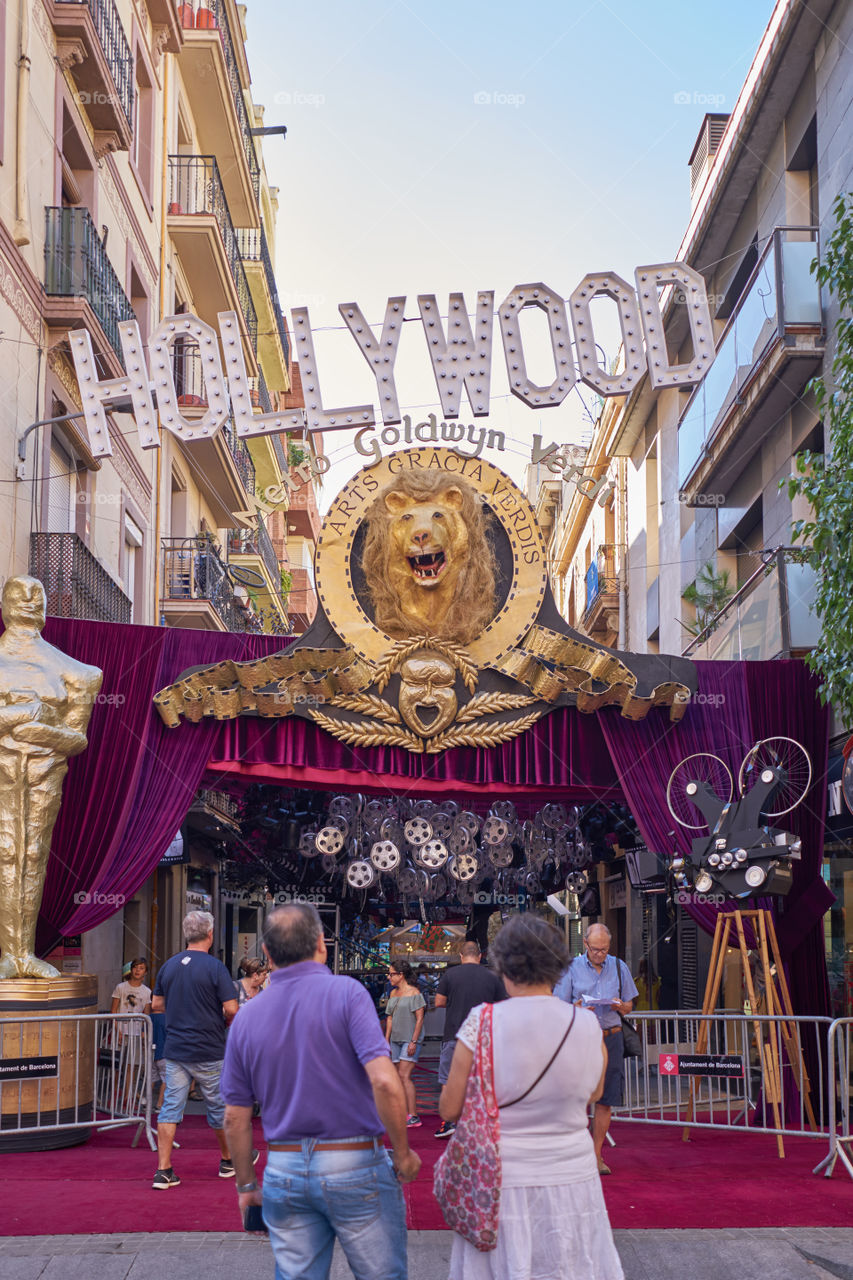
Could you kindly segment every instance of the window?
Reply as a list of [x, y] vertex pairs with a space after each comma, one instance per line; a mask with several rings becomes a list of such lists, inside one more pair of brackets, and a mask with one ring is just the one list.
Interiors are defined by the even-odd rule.
[[125, 511], [124, 519], [125, 587], [126, 593], [131, 602], [131, 621], [134, 621], [137, 613], [137, 596], [142, 587], [141, 576], [141, 552], [144, 536], [142, 531], [130, 515]]
[[50, 444], [47, 492], [47, 511], [44, 523], [45, 531], [49, 533], [76, 533], [76, 466], [70, 454], [55, 437]]
[[155, 97], [152, 77], [143, 55], [141, 44], [137, 42], [135, 52], [133, 136], [131, 146], [131, 163], [149, 204], [153, 197], [154, 161], [154, 125]]

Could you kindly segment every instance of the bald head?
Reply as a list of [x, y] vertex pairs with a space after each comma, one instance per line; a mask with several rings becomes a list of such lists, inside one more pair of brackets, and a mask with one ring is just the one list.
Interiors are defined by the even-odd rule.
[[279, 968], [314, 959], [324, 960], [326, 955], [321, 918], [314, 905], [299, 903], [276, 908], [270, 912], [266, 919], [263, 937], [264, 949], [275, 967]]

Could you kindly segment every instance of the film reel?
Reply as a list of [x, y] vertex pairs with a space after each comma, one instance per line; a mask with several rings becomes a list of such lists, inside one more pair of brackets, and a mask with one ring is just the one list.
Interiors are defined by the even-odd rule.
[[391, 841], [381, 841], [373, 844], [370, 850], [369, 859], [372, 865], [378, 870], [388, 872], [396, 870], [401, 862], [401, 854], [399, 848]]
[[448, 849], [441, 840], [433, 839], [420, 846], [418, 853], [418, 860], [423, 866], [431, 870], [436, 870], [444, 866], [448, 859]]
[[344, 835], [337, 827], [329, 826], [324, 826], [317, 832], [314, 842], [320, 853], [336, 855], [340, 853], [344, 846], [345, 840]]
[[364, 860], [356, 860], [348, 864], [346, 871], [346, 881], [353, 889], [365, 889], [372, 885], [376, 877], [376, 872], [371, 862]]
[[414, 846], [421, 846], [432, 840], [433, 834], [433, 828], [428, 820], [421, 815], [410, 819], [405, 825], [404, 831], [406, 840]]

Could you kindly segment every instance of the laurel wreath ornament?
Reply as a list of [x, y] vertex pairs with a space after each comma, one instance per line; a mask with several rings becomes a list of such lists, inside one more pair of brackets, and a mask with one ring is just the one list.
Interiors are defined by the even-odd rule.
[[384, 656], [376, 669], [376, 686], [380, 694], [387, 687], [392, 675], [396, 673], [407, 657], [420, 650], [427, 649], [447, 658], [459, 672], [467, 689], [473, 694], [478, 680], [478, 667], [465, 649], [461, 645], [432, 636], [424, 635], [396, 641]]

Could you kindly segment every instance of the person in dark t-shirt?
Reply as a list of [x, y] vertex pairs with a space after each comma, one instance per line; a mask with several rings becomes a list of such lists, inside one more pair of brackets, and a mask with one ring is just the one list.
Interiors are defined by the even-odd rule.
[[[447, 1008], [438, 1071], [439, 1087], [447, 1083], [457, 1032], [473, 1008], [484, 1003], [495, 1003], [508, 998], [501, 979], [490, 970], [481, 966], [481, 951], [476, 941], [466, 941], [461, 948], [459, 966], [445, 971], [439, 982], [435, 999], [435, 1008]], [[434, 1136], [442, 1138], [449, 1137], [456, 1127], [453, 1123], [444, 1121]]]
[[164, 1101], [158, 1116], [158, 1169], [153, 1182], [153, 1189], [167, 1189], [180, 1185], [180, 1180], [171, 1167], [171, 1158], [177, 1124], [182, 1120], [192, 1081], [196, 1081], [207, 1105], [208, 1124], [216, 1132], [221, 1154], [219, 1177], [232, 1178], [234, 1173], [224, 1129], [224, 1105], [220, 1090], [220, 1078], [224, 1059], [227, 1027], [238, 1011], [238, 1003], [231, 975], [222, 962], [209, 954], [213, 941], [213, 917], [208, 912], [192, 911], [183, 920], [183, 931], [188, 947], [167, 961], [158, 972], [152, 1003], [153, 1013], [164, 1013], [166, 1028], [164, 1052], [166, 1084]]

